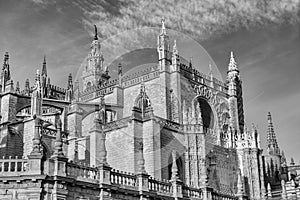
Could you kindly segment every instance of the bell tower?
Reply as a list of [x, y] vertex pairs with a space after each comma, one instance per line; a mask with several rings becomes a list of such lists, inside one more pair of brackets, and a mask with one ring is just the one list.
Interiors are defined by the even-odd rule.
[[101, 45], [99, 40], [98, 39], [97, 28], [94, 24], [95, 32], [94, 38], [91, 45], [91, 50], [86, 60], [86, 63], [83, 70], [82, 74], [83, 86], [83, 90], [87, 90], [93, 87], [96, 87], [106, 82], [110, 77], [108, 74], [108, 70], [106, 66], [104, 66], [104, 59], [103, 54], [101, 50]]

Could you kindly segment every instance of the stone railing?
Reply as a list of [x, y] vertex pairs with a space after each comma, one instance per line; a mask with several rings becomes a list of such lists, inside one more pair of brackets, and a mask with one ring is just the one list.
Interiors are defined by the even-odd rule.
[[227, 91], [227, 86], [225, 82], [219, 80], [214, 77], [213, 78], [212, 80], [210, 76], [205, 74], [201, 72], [200, 72], [192, 67], [186, 65], [182, 63], [181, 62], [180, 67], [181, 73], [187, 78], [201, 84], [205, 84], [208, 85], [213, 81], [214, 84], [218, 86], [220, 91], [225, 92]]
[[229, 195], [222, 194], [213, 192], [212, 195], [212, 200], [238, 200], [238, 197], [233, 196]]
[[121, 171], [113, 169], [112, 168], [110, 175], [110, 179], [111, 183], [116, 185], [128, 187], [137, 187], [137, 183], [136, 176], [135, 174]]
[[[46, 164], [42, 170], [36, 170], [36, 164], [41, 162], [34, 157], [29, 157], [28, 159], [22, 158], [12, 158], [12, 157], [0, 159], [0, 177], [4, 177], [8, 180], [10, 176], [13, 181], [17, 175], [21, 178], [27, 176], [20, 176], [23, 175], [42, 176], [41, 175], [53, 176], [75, 185], [79, 180], [81, 186], [83, 184], [94, 189], [100, 185], [110, 191], [112, 185], [117, 190], [121, 189], [129, 194], [135, 195], [145, 191], [153, 198], [161, 199], [167, 197], [171, 197], [191, 199], [198, 199], [200, 200], [205, 199], [203, 195], [207, 195], [208, 199], [213, 200], [236, 200], [236, 197], [229, 195], [223, 195], [211, 189], [206, 191], [200, 188], [194, 188], [184, 185], [181, 181], [177, 180], [168, 181], [166, 180], [157, 180], [151, 177], [147, 174], [135, 174], [112, 169], [108, 166], [102, 167], [92, 167], [82, 163], [68, 162], [66, 157], [58, 157], [52, 156], [49, 162], [43, 162]], [[1, 185], [1, 178], [0, 180], [0, 187]]]
[[108, 94], [113, 92], [114, 87], [119, 83], [119, 81], [118, 79], [114, 79], [97, 86], [93, 86], [85, 90], [80, 92], [80, 100], [82, 101], [86, 101], [91, 99], [96, 98], [102, 95]]
[[97, 182], [99, 178], [99, 176], [98, 169], [94, 167], [91, 167], [87, 165], [79, 163], [73, 163], [72, 161], [67, 163], [67, 176], [81, 180], [85, 180]]
[[3, 157], [4, 158], [0, 159], [0, 176], [7, 176], [18, 175], [23, 173], [27, 171], [27, 162], [28, 160], [24, 158], [18, 158], [17, 156], [14, 158], [12, 158], [11, 156], [7, 158]]
[[172, 184], [168, 181], [162, 181], [156, 180], [151, 177], [149, 177], [148, 182], [148, 187], [149, 191], [151, 191], [156, 192], [160, 194], [171, 195], [172, 193]]
[[194, 188], [190, 187], [184, 185], [182, 188], [183, 197], [197, 198], [201, 199], [203, 198], [203, 194], [201, 189]]

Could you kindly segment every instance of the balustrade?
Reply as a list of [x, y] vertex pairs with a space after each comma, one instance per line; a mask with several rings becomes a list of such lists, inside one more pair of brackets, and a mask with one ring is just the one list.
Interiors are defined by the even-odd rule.
[[27, 159], [23, 158], [14, 157], [14, 158], [10, 156], [11, 157], [5, 158], [4, 156], [1, 160], [0, 158], [0, 172], [1, 176], [10, 176], [15, 173], [18, 174], [27, 171]]

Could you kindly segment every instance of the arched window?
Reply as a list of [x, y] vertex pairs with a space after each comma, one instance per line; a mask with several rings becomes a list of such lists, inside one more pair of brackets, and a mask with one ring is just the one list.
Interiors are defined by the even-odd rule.
[[202, 98], [198, 98], [198, 99], [200, 106], [202, 117], [204, 129], [205, 128], [213, 129], [214, 125], [214, 115], [210, 105], [209, 104], [206, 100]]

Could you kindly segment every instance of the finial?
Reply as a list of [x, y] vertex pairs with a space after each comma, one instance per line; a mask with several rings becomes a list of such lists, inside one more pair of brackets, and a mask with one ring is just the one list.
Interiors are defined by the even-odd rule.
[[47, 72], [46, 63], [46, 56], [44, 56], [42, 68], [42, 76], [47, 76]]
[[95, 24], [94, 27], [95, 31], [94, 40], [98, 40], [97, 26]]

